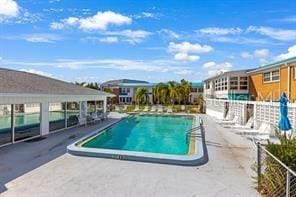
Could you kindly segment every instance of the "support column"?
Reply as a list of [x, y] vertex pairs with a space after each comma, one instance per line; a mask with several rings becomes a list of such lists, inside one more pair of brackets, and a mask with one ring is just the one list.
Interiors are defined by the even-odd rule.
[[79, 102], [79, 107], [80, 111], [79, 116], [79, 124], [84, 124], [86, 123], [87, 109], [87, 101], [83, 101]]
[[106, 113], [107, 111], [107, 97], [105, 97], [103, 101], [103, 112]]
[[40, 121], [41, 135], [44, 136], [42, 135], [47, 135], [49, 132], [49, 104], [48, 102], [44, 102], [42, 103], [41, 104], [41, 123]]

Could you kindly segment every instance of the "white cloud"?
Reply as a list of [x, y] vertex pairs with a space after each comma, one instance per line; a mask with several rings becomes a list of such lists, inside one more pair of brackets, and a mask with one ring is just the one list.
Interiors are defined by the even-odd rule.
[[36, 33], [34, 34], [27, 34], [11, 36], [4, 36], [0, 37], [0, 38], [10, 40], [23, 40], [28, 42], [39, 43], [53, 43], [57, 41], [62, 40], [62, 37], [59, 36], [55, 34], [40, 33]]
[[40, 75], [50, 77], [54, 76], [50, 73], [48, 73], [43, 71], [37, 70], [30, 68], [28, 69], [20, 69], [20, 71], [22, 71], [26, 72]]
[[173, 31], [168, 29], [162, 29], [158, 31], [157, 32], [157, 33], [166, 38], [172, 39], [176, 39], [180, 38], [180, 35]]
[[247, 32], [253, 32], [258, 33], [262, 35], [267, 36], [274, 39], [282, 41], [289, 41], [296, 40], [296, 30], [294, 29], [282, 29], [269, 27], [259, 26], [261, 27], [253, 26], [249, 26], [247, 30]]
[[53, 43], [62, 39], [58, 36], [53, 34], [31, 34], [23, 36], [23, 39], [29, 42], [42, 43]]
[[190, 55], [186, 53], [177, 53], [174, 55], [174, 59], [178, 61], [188, 61], [193, 62], [198, 60], [201, 58], [197, 55]]
[[256, 49], [254, 52], [254, 56], [255, 58], [259, 58], [260, 62], [264, 63], [269, 56], [269, 50], [267, 49]]
[[244, 31], [240, 28], [225, 28], [213, 27], [209, 27], [207, 28], [203, 28], [198, 30], [197, 32], [204, 34], [211, 35], [233, 35], [242, 33]]
[[195, 54], [203, 53], [207, 53], [213, 51], [213, 49], [211, 46], [207, 45], [201, 45], [197, 43], [193, 43], [187, 42], [178, 43], [170, 42], [168, 47], [168, 51], [171, 53], [174, 53], [174, 59], [178, 61], [196, 61], [200, 59], [201, 58], [197, 55]]
[[203, 66], [204, 69], [207, 70], [209, 76], [211, 76], [222, 73], [228, 71], [233, 67], [231, 63], [227, 62], [221, 63], [219, 64], [213, 61], [209, 61], [211, 62], [204, 63]]
[[0, 0], [0, 16], [3, 15], [1, 16], [10, 17], [17, 17], [20, 11], [20, 7], [18, 5], [16, 1], [12, 0]]
[[107, 11], [103, 12], [98, 12], [94, 15], [86, 18], [71, 17], [64, 19], [63, 19], [59, 22], [55, 22], [51, 23], [50, 27], [53, 29], [62, 29], [68, 27], [78, 27], [78, 28], [86, 31], [93, 30], [105, 30], [111, 25], [116, 25], [118, 26], [126, 24], [130, 24], [132, 23], [132, 19], [128, 17], [121, 14], [110, 11]]
[[287, 59], [292, 57], [296, 57], [296, 45], [294, 45], [288, 48], [288, 52], [287, 53], [283, 53], [277, 56], [276, 59], [276, 60], [280, 60]]
[[186, 70], [190, 70], [190, 68], [182, 65], [178, 62], [169, 60], [141, 60], [119, 59], [85, 59], [87, 60], [82, 59], [78, 60], [72, 59], [60, 59], [52, 61], [46, 62], [47, 61], [41, 62], [24, 62], [8, 60], [4, 60], [0, 61], [0, 65], [5, 67], [14, 66], [20, 66], [27, 67], [31, 66], [40, 67], [45, 66], [59, 68], [63, 68], [75, 70], [92, 69], [110, 69], [122, 71], [122, 70], [126, 71], [133, 70], [138, 71], [167, 73], [168, 72], [173, 73], [180, 72], [185, 69]]
[[269, 62], [266, 60], [268, 59], [270, 55], [270, 51], [267, 49], [255, 49], [253, 53], [247, 52], [242, 52], [241, 55], [242, 58], [247, 59], [257, 58], [261, 63], [265, 63]]
[[126, 42], [130, 44], [136, 44], [140, 43], [147, 37], [152, 34], [152, 33], [142, 30], [123, 30], [121, 31], [109, 31], [101, 32], [99, 33], [105, 37], [98, 37], [92, 36], [94, 37], [87, 37], [80, 40], [84, 41], [104, 42], [106, 43], [125, 42]]
[[157, 15], [159, 15], [154, 13], [148, 12], [142, 12], [142, 13], [135, 15], [131, 16], [136, 19], [147, 18], [157, 18]]
[[174, 73], [179, 75], [188, 76], [186, 75], [191, 75], [195, 74], [195, 71], [187, 69], [182, 70], [176, 71]]
[[103, 37], [105, 38], [100, 38], [99, 40], [100, 42], [111, 43], [115, 43], [119, 42], [119, 41], [118, 37]]
[[103, 32], [102, 34], [110, 36], [119, 36], [121, 37], [121, 41], [129, 42], [131, 44], [136, 44], [141, 42], [150, 35], [153, 33], [147, 31], [141, 30], [134, 30], [126, 29], [128, 30], [116, 31], [111, 31]]
[[242, 58], [246, 59], [253, 58], [253, 55], [251, 53], [247, 52], [242, 52], [241, 55]]

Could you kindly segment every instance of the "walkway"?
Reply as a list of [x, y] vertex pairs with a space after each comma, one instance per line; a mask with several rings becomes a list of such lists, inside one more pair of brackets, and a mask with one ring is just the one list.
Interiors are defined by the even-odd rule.
[[[2, 184], [3, 196], [36, 196], [40, 197], [45, 196], [92, 196], [117, 197], [126, 196], [130, 197], [153, 196], [180, 196], [184, 197], [201, 196], [248, 196], [246, 197], [258, 196], [250, 177], [251, 173], [249, 169], [251, 164], [249, 156], [252, 153], [246, 140], [234, 134], [227, 132], [220, 132], [221, 128], [214, 123], [208, 116], [203, 116], [205, 124], [206, 136], [209, 158], [209, 162], [203, 166], [193, 167], [188, 167], [158, 164], [124, 161], [97, 158], [81, 157], [75, 156], [65, 153], [65, 146], [95, 128], [88, 127], [85, 132], [80, 129], [74, 129], [57, 133], [40, 142], [28, 143], [21, 143], [14, 146], [7, 147], [0, 149], [0, 189]], [[243, 145], [238, 146], [228, 142], [233, 140], [237, 142], [241, 140]]]

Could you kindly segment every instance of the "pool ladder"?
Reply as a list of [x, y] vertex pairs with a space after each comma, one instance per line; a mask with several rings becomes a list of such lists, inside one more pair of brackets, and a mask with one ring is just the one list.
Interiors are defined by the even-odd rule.
[[201, 129], [201, 126], [196, 126], [198, 127], [195, 127], [191, 129], [186, 132], [186, 143], [190, 142], [189, 141], [189, 137], [202, 137], [202, 135], [198, 133], [194, 132]]

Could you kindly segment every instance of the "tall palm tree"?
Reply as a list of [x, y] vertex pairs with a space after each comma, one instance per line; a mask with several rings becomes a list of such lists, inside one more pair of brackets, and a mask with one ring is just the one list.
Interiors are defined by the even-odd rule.
[[169, 81], [168, 84], [168, 94], [169, 94], [168, 96], [171, 103], [172, 104], [174, 104], [176, 99], [178, 98], [179, 94], [177, 88], [177, 83], [174, 81]]
[[153, 93], [155, 102], [159, 104], [163, 102], [165, 99], [166, 101], [167, 95], [167, 85], [164, 83], [158, 83], [153, 89]]
[[135, 98], [137, 103], [140, 104], [147, 103], [147, 105], [149, 101], [149, 97], [148, 92], [146, 88], [138, 88], [136, 92]]
[[178, 91], [177, 98], [179, 105], [181, 104], [181, 103], [184, 99], [184, 90], [181, 84], [179, 83], [177, 83], [176, 88], [177, 93]]
[[185, 105], [188, 101], [189, 97], [189, 96], [191, 92], [192, 87], [191, 83], [190, 83], [187, 81], [183, 79], [181, 81], [181, 85], [183, 89], [184, 93], [184, 98], [183, 98], [184, 100]]

